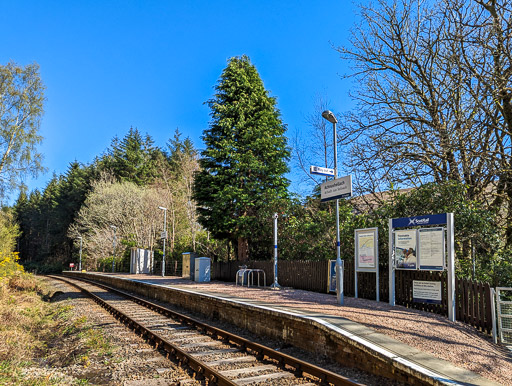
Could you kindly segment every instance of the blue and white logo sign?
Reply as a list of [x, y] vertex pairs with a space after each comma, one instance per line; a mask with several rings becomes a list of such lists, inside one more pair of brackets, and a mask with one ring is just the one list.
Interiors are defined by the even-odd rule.
[[438, 225], [442, 225], [447, 223], [447, 214], [446, 213], [442, 214], [428, 215], [402, 218], [392, 219], [392, 228], [408, 227], [421, 226]]

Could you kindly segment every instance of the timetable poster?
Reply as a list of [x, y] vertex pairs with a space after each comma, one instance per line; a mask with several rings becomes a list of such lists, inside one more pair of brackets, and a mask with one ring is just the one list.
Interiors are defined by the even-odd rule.
[[414, 270], [417, 269], [417, 259], [416, 255], [417, 249], [417, 230], [402, 230], [394, 232], [395, 238], [395, 246], [394, 244], [395, 253], [396, 269], [410, 269]]
[[420, 229], [418, 234], [419, 236], [419, 254], [420, 270], [443, 270], [444, 268], [445, 249], [444, 236], [444, 228], [427, 228], [425, 229]]

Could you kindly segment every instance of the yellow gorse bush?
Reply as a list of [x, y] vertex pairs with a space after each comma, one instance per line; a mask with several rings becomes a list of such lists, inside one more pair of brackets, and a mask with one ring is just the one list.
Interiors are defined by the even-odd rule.
[[24, 273], [24, 269], [22, 265], [18, 264], [19, 256], [19, 252], [10, 252], [6, 253], [4, 252], [0, 252], [0, 278], [4, 278], [18, 272]]

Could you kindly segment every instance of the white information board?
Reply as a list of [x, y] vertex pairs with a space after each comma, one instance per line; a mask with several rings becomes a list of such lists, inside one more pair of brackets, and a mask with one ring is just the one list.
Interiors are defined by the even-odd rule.
[[403, 269], [414, 270], [418, 268], [417, 261], [417, 230], [399, 230], [394, 232], [394, 249], [396, 265], [396, 269]]
[[428, 303], [441, 304], [442, 296], [442, 286], [440, 281], [421, 281], [413, 280], [413, 301], [415, 302]]
[[444, 238], [445, 230], [441, 226], [436, 228], [426, 228], [418, 230], [418, 238], [419, 266], [420, 270], [444, 270], [445, 262], [445, 242]]

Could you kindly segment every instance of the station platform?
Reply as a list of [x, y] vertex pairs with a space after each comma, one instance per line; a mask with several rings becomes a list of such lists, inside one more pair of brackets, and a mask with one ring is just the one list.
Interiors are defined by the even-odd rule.
[[[172, 298], [184, 305], [214, 317], [237, 323], [241, 327], [250, 327], [251, 321], [259, 333], [264, 333], [294, 343], [298, 342], [308, 349], [306, 340], [320, 353], [329, 356], [341, 363], [349, 361], [370, 361], [365, 355], [377, 360], [376, 364], [367, 364], [365, 369], [384, 376], [399, 373], [405, 383], [418, 384], [482, 385], [512, 384], [512, 358], [507, 350], [491, 342], [490, 338], [459, 322], [449, 322], [445, 317], [425, 312], [363, 299], [346, 298], [343, 306], [336, 304], [336, 296], [292, 289], [273, 290], [261, 287], [245, 287], [223, 282], [198, 283], [176, 277], [163, 277], [152, 275], [109, 274], [71, 272], [66, 274], [84, 276], [127, 289], [142, 284], [141, 294], [156, 294], [158, 289], [166, 289], [173, 294], [161, 296]], [[254, 318], [254, 314], [261, 314], [261, 320]], [[169, 301], [158, 295], [153, 295], [160, 300]], [[226, 307], [230, 310], [218, 311]]]

